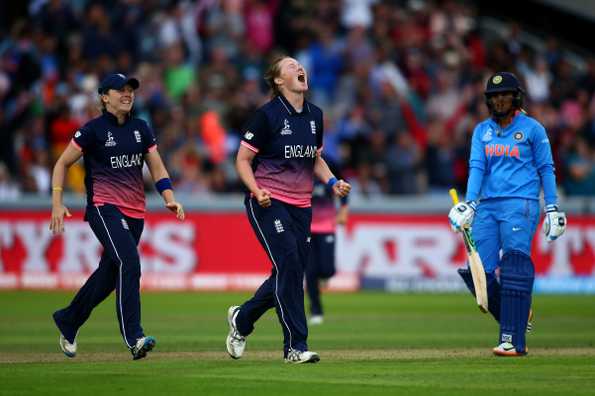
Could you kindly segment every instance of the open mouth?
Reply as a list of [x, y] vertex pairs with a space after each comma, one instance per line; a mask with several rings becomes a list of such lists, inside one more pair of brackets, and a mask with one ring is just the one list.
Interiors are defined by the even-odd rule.
[[306, 79], [305, 78], [305, 74], [301, 74], [296, 77], [299, 79], [297, 80], [301, 82], [304, 83]]

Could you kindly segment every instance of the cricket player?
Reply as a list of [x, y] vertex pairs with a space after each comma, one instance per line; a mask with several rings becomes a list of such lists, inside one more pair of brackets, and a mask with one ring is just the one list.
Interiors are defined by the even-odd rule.
[[74, 137], [55, 164], [52, 180], [52, 214], [49, 228], [55, 235], [64, 231], [64, 216], [71, 217], [62, 202], [62, 192], [65, 175], [71, 165], [83, 157], [86, 175], [85, 180], [87, 199], [85, 219], [104, 248], [98, 267], [78, 292], [68, 307], [55, 311], [53, 318], [60, 332], [59, 344], [66, 357], [75, 357], [77, 349], [76, 337], [79, 329], [89, 317], [93, 309], [115, 290], [116, 294], [116, 312], [122, 337], [134, 360], [143, 358], [156, 344], [155, 338], [144, 334], [141, 324], [140, 289], [141, 266], [137, 247], [144, 226], [145, 198], [142, 171], [145, 161], [155, 182], [156, 189], [162, 196], [168, 209], [176, 214], [178, 219], [184, 220], [183, 206], [175, 200], [171, 182], [157, 149], [155, 135], [145, 121], [132, 117], [131, 112], [139, 80], [119, 74], [111, 74], [103, 79], [98, 89], [103, 110], [103, 114], [87, 123], [74, 133]]
[[[539, 194], [543, 187], [545, 206], [545, 216], [543, 227], [546, 239], [551, 242], [563, 234], [566, 226], [566, 215], [559, 210], [551, 148], [545, 129], [540, 123], [526, 114], [522, 109], [524, 92], [514, 74], [507, 72], [498, 72], [488, 79], [484, 99], [492, 117], [476, 125], [472, 138], [466, 200], [454, 206], [448, 214], [452, 228], [457, 232], [467, 225], [472, 225], [472, 235], [485, 268], [487, 284], [489, 311], [500, 324], [499, 345], [492, 350], [497, 356], [522, 356], [528, 352], [525, 336], [530, 311], [534, 276], [534, 265], [530, 257], [532, 240], [539, 221]], [[461, 270], [460, 274], [472, 293], [474, 292], [471, 276], [468, 270]], [[496, 267], [500, 269], [498, 282], [495, 271]]]
[[227, 351], [232, 358], [237, 359], [243, 355], [247, 336], [252, 333], [256, 321], [269, 309], [275, 308], [283, 333], [283, 350], [285, 363], [311, 363], [319, 361], [319, 354], [308, 349], [307, 340], [308, 331], [304, 308], [303, 278], [310, 247], [311, 200], [313, 185], [313, 176], [317, 176], [340, 197], [349, 194], [350, 185], [334, 176], [321, 156], [323, 137], [323, 115], [321, 109], [305, 100], [305, 93], [308, 89], [307, 73], [304, 67], [291, 57], [284, 56], [274, 60], [264, 78], [273, 91], [274, 97], [257, 111], [244, 128], [241, 144], [237, 155], [236, 168], [248, 191], [245, 200], [245, 204], [249, 220], [256, 235], [272, 263], [272, 273], [251, 298], [240, 306], [233, 306], [228, 309], [229, 334], [226, 340]]
[[[333, 190], [320, 181], [316, 181], [313, 188], [312, 203], [311, 244], [310, 256], [306, 269], [306, 289], [310, 303], [310, 314], [309, 325], [321, 325], [324, 320], [320, 288], [322, 283], [331, 278], [336, 272], [335, 260], [336, 232], [337, 225], [343, 225], [347, 222], [349, 210], [348, 201], [348, 196], [340, 198], [340, 204], [338, 208]], [[325, 159], [331, 170], [336, 175], [341, 178], [338, 168], [329, 160]]]

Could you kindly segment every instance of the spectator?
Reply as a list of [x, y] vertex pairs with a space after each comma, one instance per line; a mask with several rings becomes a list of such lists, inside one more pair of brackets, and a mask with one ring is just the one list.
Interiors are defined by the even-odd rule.
[[[44, 191], [45, 149], [52, 161], [78, 126], [98, 115], [97, 81], [108, 73], [121, 72], [143, 79], [143, 87], [138, 93], [134, 113], [149, 122], [157, 134], [164, 159], [178, 179], [190, 179], [177, 156], [187, 144], [200, 155], [201, 187], [210, 192], [241, 192], [232, 163], [247, 115], [263, 104], [267, 95], [262, 68], [278, 50], [293, 54], [312, 72], [309, 79], [313, 102], [325, 104], [325, 151], [340, 163], [353, 180], [356, 196], [359, 182], [364, 195], [440, 192], [452, 182], [464, 190], [471, 125], [486, 117], [483, 93], [486, 78], [495, 69], [516, 69], [528, 94], [524, 108], [547, 127], [561, 184], [575, 193], [581, 168], [595, 147], [595, 57], [589, 52], [568, 56], [569, 46], [553, 34], [536, 41], [526, 41], [526, 27], [517, 21], [504, 22], [500, 31], [488, 30], [474, 2], [445, 1], [441, 2], [361, 0], [322, 1], [208, 0], [143, 1], [113, 0], [108, 2], [50, 0], [31, 2], [27, 14], [7, 19], [0, 40], [0, 159], [20, 191]], [[68, 189], [83, 192], [82, 173], [76, 166], [69, 174]]]
[[4, 163], [0, 162], [0, 201], [13, 201], [17, 199], [20, 195], [20, 190], [17, 184], [11, 180], [10, 175], [8, 169]]

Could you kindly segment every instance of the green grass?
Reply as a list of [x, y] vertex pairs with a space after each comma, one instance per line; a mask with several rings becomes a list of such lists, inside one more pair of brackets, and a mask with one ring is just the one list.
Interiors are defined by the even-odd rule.
[[258, 322], [255, 333], [249, 337], [245, 356], [239, 361], [230, 360], [225, 350], [224, 341], [227, 332], [226, 311], [229, 305], [242, 302], [250, 294], [196, 293], [143, 293], [143, 325], [146, 332], [159, 340], [156, 349], [144, 360], [133, 362], [119, 335], [113, 296], [98, 307], [80, 332], [78, 356], [69, 360], [57, 349], [58, 334], [51, 319], [53, 310], [66, 305], [74, 293], [50, 292], [0, 292], [0, 395], [100, 395], [104, 394], [147, 395], [157, 394], [236, 395], [378, 395], [392, 394], [421, 395], [582, 395], [595, 394], [595, 296], [535, 296], [535, 331], [528, 336], [530, 356], [514, 359], [492, 357], [491, 348], [497, 344], [498, 327], [493, 320], [476, 309], [471, 298], [465, 295], [415, 295], [377, 293], [329, 294], [324, 296], [327, 312], [324, 325], [310, 328], [309, 346], [321, 354], [321, 363], [314, 365], [295, 366], [283, 364], [281, 329], [272, 310]]

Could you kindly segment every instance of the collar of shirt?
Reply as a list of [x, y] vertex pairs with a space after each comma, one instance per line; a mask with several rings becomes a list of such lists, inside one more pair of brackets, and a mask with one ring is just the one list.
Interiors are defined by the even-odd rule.
[[131, 118], [131, 113], [129, 113], [127, 117], [126, 116], [125, 121], [123, 124], [119, 124], [118, 121], [117, 117], [113, 114], [107, 111], [108, 110], [103, 110], [103, 117], [110, 123], [116, 126], [122, 126], [126, 124]]
[[514, 127], [522, 117], [520, 116], [525, 114], [524, 113], [523, 111], [517, 110], [514, 115], [512, 119], [510, 124], [508, 124], [505, 128], [501, 128], [499, 124], [492, 118], [488, 119], [491, 125], [496, 131], [501, 130], [502, 132], [503, 133]]
[[280, 100], [283, 105], [289, 114], [292, 115], [308, 113], [310, 113], [310, 107], [308, 102], [304, 99], [304, 103], [303, 108], [301, 112], [296, 111], [295, 109], [283, 95], [278, 95], [276, 99]]

